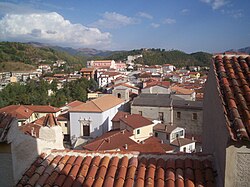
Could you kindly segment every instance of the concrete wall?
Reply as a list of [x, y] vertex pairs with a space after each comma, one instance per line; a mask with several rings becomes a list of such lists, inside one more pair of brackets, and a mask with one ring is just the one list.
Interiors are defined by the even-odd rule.
[[7, 187], [9, 187], [14, 186], [13, 173], [12, 157], [11, 152], [11, 148], [10, 144], [4, 143], [0, 143], [0, 186]]
[[202, 132], [203, 130], [202, 137], [202, 144], [204, 153], [214, 154], [215, 160], [216, 169], [218, 174], [217, 181], [219, 186], [223, 186], [224, 181], [225, 177], [225, 166], [227, 141], [228, 141], [229, 137], [230, 139], [226, 123], [226, 119], [224, 115], [221, 99], [219, 96], [220, 94], [218, 90], [216, 80], [216, 76], [211, 66], [209, 73], [207, 81], [205, 87], [205, 95], [203, 104], [204, 108], [203, 121]]
[[152, 120], [157, 119], [158, 121], [159, 117], [159, 112], [163, 112], [163, 115], [164, 123], [169, 124], [172, 120], [173, 118], [170, 111], [170, 107], [156, 107], [140, 106], [131, 106], [131, 114], [139, 114], [139, 111], [142, 111], [142, 116], [147, 118], [151, 118]]
[[[203, 111], [201, 110], [192, 109], [178, 108], [174, 108], [173, 113], [173, 120], [175, 125], [181, 127], [185, 129], [186, 133], [191, 134], [198, 135], [202, 135], [203, 114]], [[193, 115], [193, 113], [197, 113], [197, 120], [192, 119]], [[177, 118], [177, 112], [180, 112], [181, 116], [180, 118], [181, 119]]]

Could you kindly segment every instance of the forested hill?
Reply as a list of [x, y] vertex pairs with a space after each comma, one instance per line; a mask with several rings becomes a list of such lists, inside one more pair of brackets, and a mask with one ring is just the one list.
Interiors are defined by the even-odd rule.
[[[144, 58], [140, 58], [135, 61], [138, 63], [152, 65], [159, 64], [159, 65], [168, 63], [174, 65], [178, 67], [183, 66], [190, 66], [195, 65], [204, 66], [208, 66], [211, 61], [212, 55], [208, 53], [200, 52], [188, 54], [184, 52], [176, 50], [165, 51], [164, 49], [142, 49], [127, 51], [107, 51], [104, 56], [104, 52], [93, 54], [93, 50], [91, 50], [91, 55], [88, 55], [88, 52], [84, 51], [85, 56], [80, 52], [74, 55], [68, 51], [68, 47], [62, 50], [63, 47], [58, 47], [46, 45], [38, 44], [40, 45], [35, 45], [31, 43], [5, 42], [0, 42], [0, 72], [5, 71], [20, 71], [25, 70], [36, 69], [39, 63], [50, 64], [54, 63], [57, 60], [62, 60], [66, 61], [68, 66], [74, 69], [79, 69], [85, 65], [87, 60], [94, 59], [105, 59], [122, 60], [126, 60], [128, 55], [135, 55], [142, 54]], [[83, 51], [83, 49], [73, 49], [79, 51]]]
[[13, 71], [18, 70], [35, 69], [38, 64], [40, 63], [51, 64], [55, 62], [57, 60], [62, 60], [66, 61], [68, 66], [74, 67], [83, 66], [86, 62], [86, 61], [85, 57], [81, 56], [71, 55], [69, 53], [56, 50], [49, 47], [35, 47], [29, 44], [14, 42], [0, 42], [0, 71]]
[[142, 54], [144, 58], [137, 59], [137, 62], [140, 63], [149, 65], [153, 65], [157, 64], [161, 65], [167, 63], [172, 64], [178, 67], [183, 66], [190, 66], [194, 65], [201, 66], [209, 66], [210, 62], [211, 62], [212, 54], [207, 53], [203, 52], [199, 52], [188, 54], [184, 52], [178, 50], [174, 50], [166, 51], [163, 49], [150, 49], [144, 50], [146, 49], [139, 49], [141, 50], [123, 51], [115, 52], [110, 56], [105, 59], [123, 60], [126, 59], [128, 55], [133, 55]]

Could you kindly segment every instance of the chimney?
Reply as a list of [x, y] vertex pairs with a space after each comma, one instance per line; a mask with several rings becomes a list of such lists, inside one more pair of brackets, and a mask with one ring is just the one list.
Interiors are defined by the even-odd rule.
[[124, 118], [127, 118], [129, 116], [125, 115]]
[[34, 127], [32, 127], [31, 130], [31, 136], [34, 136]]
[[193, 142], [195, 139], [193, 135], [191, 139]]
[[128, 145], [126, 144], [125, 143], [124, 147], [127, 151], [128, 148]]
[[162, 139], [161, 142], [162, 145], [164, 143]]
[[144, 139], [142, 142], [141, 140], [141, 144], [145, 144], [145, 143]]

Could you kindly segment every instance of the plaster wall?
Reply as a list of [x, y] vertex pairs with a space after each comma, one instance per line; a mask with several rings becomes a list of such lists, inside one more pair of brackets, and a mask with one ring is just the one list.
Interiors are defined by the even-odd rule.
[[208, 77], [205, 87], [205, 95], [203, 103], [204, 114], [203, 115], [202, 138], [202, 142], [203, 152], [206, 153], [213, 154], [215, 158], [215, 162], [216, 168], [218, 175], [217, 180], [218, 186], [224, 186], [225, 174], [226, 152], [227, 143], [229, 138], [230, 138], [226, 124], [227, 124], [224, 112], [222, 103], [218, 89], [217, 85], [216, 76], [214, 71], [213, 66], [211, 66]]
[[118, 110], [122, 110], [122, 104], [120, 104], [112, 108], [101, 113], [87, 112], [70, 112], [70, 137], [72, 138], [73, 136], [78, 137], [82, 136], [81, 127], [79, 120], [79, 119], [83, 119], [90, 120], [90, 137], [95, 138], [98, 136], [100, 136], [104, 133], [112, 129], [112, 121], [111, 121], [115, 115], [118, 111]]

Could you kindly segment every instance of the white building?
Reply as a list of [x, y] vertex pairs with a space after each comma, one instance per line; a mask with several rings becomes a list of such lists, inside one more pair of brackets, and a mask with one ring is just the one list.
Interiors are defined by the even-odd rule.
[[112, 95], [108, 94], [93, 100], [87, 102], [83, 104], [73, 108], [69, 110], [70, 122], [70, 136], [72, 141], [73, 141], [80, 137], [81, 138], [95, 138], [112, 129], [112, 123], [111, 121], [113, 117], [114, 117], [118, 110], [120, 110], [123, 108], [124, 100], [118, 98]]

